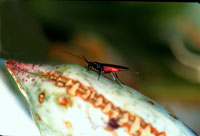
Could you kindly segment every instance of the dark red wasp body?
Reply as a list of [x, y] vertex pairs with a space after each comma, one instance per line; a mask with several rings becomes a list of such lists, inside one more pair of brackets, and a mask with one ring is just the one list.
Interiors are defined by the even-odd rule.
[[120, 84], [120, 81], [118, 77], [117, 72], [118, 72], [122, 69], [127, 70], [130, 68], [122, 66], [111, 64], [109, 64], [97, 62], [92, 62], [87, 60], [85, 56], [83, 56], [83, 58], [80, 57], [69, 52], [66, 53], [68, 53], [79, 58], [79, 59], [83, 60], [87, 63], [88, 67], [87, 65], [88, 70], [92, 69], [92, 68], [98, 71], [99, 75], [98, 80], [100, 77], [101, 73], [106, 73], [104, 74], [111, 73], [112, 76], [115, 81], [119, 84]]

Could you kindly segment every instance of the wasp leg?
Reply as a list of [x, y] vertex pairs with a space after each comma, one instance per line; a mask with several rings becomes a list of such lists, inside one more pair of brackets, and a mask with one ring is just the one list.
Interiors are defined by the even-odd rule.
[[92, 68], [91, 67], [89, 64], [87, 67], [87, 71], [88, 71]]
[[112, 71], [111, 74], [114, 80], [116, 81], [116, 79]]
[[101, 71], [99, 69], [98, 74], [99, 72], [98, 77], [98, 81], [100, 79]]
[[117, 77], [116, 73], [111, 72], [111, 73], [113, 77], [113, 78], [117, 83], [118, 84], [122, 87], [122, 86], [119, 80], [118, 79], [118, 75]]
[[106, 78], [111, 80], [112, 79], [105, 74], [112, 73], [110, 72], [106, 72], [104, 71], [100, 74], [103, 74]]
[[117, 74], [118, 73], [114, 73], [116, 78], [120, 83], [124, 84], [125, 83], [121, 82]]
[[119, 79], [118, 75], [115, 73], [114, 72], [115, 79], [116, 77], [116, 81], [122, 88], [122, 84], [123, 84]]

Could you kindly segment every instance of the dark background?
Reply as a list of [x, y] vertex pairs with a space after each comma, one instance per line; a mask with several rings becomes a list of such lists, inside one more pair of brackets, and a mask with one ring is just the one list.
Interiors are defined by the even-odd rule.
[[[124, 2], [120, 1], [116, 2], [92, 2], [78, 1], [74, 2], [58, 1], [38, 1], [36, 0], [22, 1], [1, 1], [0, 6], [0, 56], [1, 60], [13, 60], [31, 63], [42, 63], [53, 64], [72, 63], [86, 65], [81, 60], [66, 53], [65, 50], [80, 56], [85, 55], [89, 60], [121, 65], [127, 66], [140, 74], [128, 71], [119, 73], [120, 80], [126, 84], [136, 89], [151, 98], [157, 101], [171, 112], [175, 114], [185, 123], [200, 134], [200, 73], [200, 4], [196, 3], [144, 2]], [[0, 67], [4, 67], [2, 63]]]

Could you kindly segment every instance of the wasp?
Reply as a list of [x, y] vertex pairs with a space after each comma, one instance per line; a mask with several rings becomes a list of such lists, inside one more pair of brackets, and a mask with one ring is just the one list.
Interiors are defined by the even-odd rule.
[[107, 74], [110, 73], [115, 81], [120, 85], [120, 83], [122, 83], [119, 79], [118, 74], [117, 76], [117, 72], [121, 71], [121, 70], [125, 71], [123, 70], [130, 70], [130, 68], [118, 65], [110, 64], [102, 63], [94, 61], [95, 62], [89, 61], [87, 60], [85, 56], [83, 56], [83, 58], [72, 53], [67, 51], [65, 51], [65, 52], [74, 56], [80, 59], [85, 61], [87, 64], [87, 66], [88, 70], [93, 69], [98, 71], [98, 81], [100, 78], [101, 73]]

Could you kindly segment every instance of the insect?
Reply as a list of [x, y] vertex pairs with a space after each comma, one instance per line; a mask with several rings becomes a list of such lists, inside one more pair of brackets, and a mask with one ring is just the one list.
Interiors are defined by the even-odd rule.
[[112, 76], [115, 81], [120, 85], [120, 83], [122, 83], [119, 79], [118, 74], [117, 76], [117, 72], [121, 71], [121, 69], [125, 70], [129, 70], [129, 68], [127, 67], [117, 65], [111, 64], [102, 63], [94, 61], [95, 62], [88, 61], [84, 55], [83, 58], [72, 53], [67, 51], [65, 51], [65, 52], [74, 56], [80, 59], [85, 61], [86, 62], [88, 66], [87, 65], [88, 70], [93, 69], [97, 70], [98, 72], [98, 81], [100, 78], [101, 73], [102, 73], [106, 74], [111, 73]]

